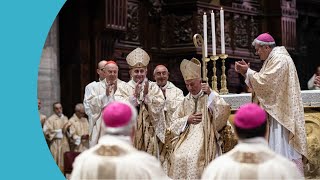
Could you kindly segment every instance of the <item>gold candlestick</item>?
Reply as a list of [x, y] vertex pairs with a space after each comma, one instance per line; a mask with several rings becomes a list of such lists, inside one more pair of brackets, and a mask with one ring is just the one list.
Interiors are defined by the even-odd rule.
[[225, 59], [229, 56], [226, 54], [222, 54], [218, 56], [222, 59], [222, 70], [221, 81], [221, 85], [220, 94], [228, 94], [227, 84], [227, 80], [225, 72], [226, 69], [225, 64]]
[[212, 89], [219, 93], [219, 91], [217, 86], [217, 82], [216, 69], [217, 71], [216, 64], [216, 60], [220, 59], [219, 58], [219, 56], [215, 55], [211, 56], [210, 57], [210, 58], [213, 62], [213, 69], [212, 84]]

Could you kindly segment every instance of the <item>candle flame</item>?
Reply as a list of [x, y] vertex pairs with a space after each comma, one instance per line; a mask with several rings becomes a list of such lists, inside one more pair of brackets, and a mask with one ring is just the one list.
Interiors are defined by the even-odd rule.
[[223, 7], [221, 7], [221, 10], [223, 10]]

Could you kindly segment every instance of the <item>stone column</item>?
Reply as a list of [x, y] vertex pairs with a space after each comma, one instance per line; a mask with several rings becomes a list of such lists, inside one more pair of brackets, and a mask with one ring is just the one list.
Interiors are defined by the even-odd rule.
[[43, 49], [39, 66], [38, 77], [38, 98], [40, 98], [42, 105], [41, 112], [48, 117], [53, 114], [52, 105], [55, 102], [60, 102], [60, 76], [59, 53], [59, 33], [58, 16], [53, 23], [51, 28], [49, 32], [45, 43]]

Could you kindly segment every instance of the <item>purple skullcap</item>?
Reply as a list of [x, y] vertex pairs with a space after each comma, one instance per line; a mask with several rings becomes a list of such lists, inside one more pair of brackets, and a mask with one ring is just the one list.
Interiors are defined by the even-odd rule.
[[242, 106], [238, 109], [235, 115], [234, 121], [234, 125], [237, 127], [244, 129], [251, 129], [256, 128], [260, 126], [264, 123], [266, 122], [267, 116], [266, 112], [260, 107], [256, 104], [252, 103], [250, 103]]
[[133, 114], [132, 109], [128, 104], [121, 102], [111, 102], [111, 103], [107, 105], [104, 109], [102, 113], [102, 117], [106, 127], [115, 127], [113, 128], [121, 127], [125, 126], [129, 124], [132, 118]]
[[273, 37], [268, 33], [265, 33], [261, 34], [255, 39], [256, 41], [265, 43], [270, 44], [275, 44], [275, 41]]

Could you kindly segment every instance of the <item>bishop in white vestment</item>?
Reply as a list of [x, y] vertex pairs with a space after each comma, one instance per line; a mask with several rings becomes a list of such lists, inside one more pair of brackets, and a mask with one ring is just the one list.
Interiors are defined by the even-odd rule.
[[258, 104], [268, 113], [269, 133], [268, 141], [271, 149], [280, 154], [295, 162], [303, 174], [303, 169], [302, 156], [307, 157], [307, 148], [303, 105], [301, 95], [300, 83], [294, 63], [284, 46], [277, 47], [272, 36], [267, 33], [263, 33], [256, 38], [252, 43], [260, 59], [264, 61], [261, 70], [257, 72], [249, 68], [248, 64], [243, 60], [236, 63], [235, 70], [245, 76], [247, 85], [253, 90], [252, 101]]
[[237, 180], [255, 179], [259, 180], [264, 179], [268, 180], [271, 179], [303, 179], [297, 167], [293, 162], [279, 154], [276, 153], [269, 148], [266, 140], [267, 128], [267, 115], [265, 111], [256, 104], [245, 104], [236, 112], [234, 120], [235, 130], [240, 142], [230, 151], [217, 158], [207, 166], [202, 176], [203, 180], [209, 179], [222, 180], [228, 179]]
[[73, 165], [74, 169], [71, 175], [71, 180], [88, 179], [99, 179], [103, 180], [108, 179], [161, 179], [165, 180], [169, 179], [162, 169], [159, 161], [153, 156], [143, 151], [139, 151], [133, 147], [131, 143], [132, 137], [135, 131], [135, 123], [137, 116], [136, 108], [128, 103], [122, 102], [110, 102], [103, 111], [103, 129], [104, 135], [99, 139], [99, 143], [88, 150], [80, 154], [75, 160]]

